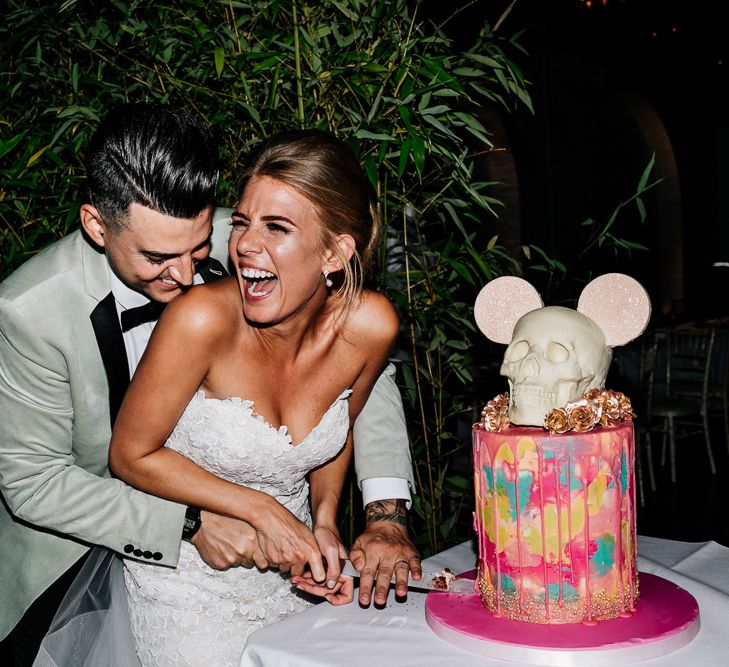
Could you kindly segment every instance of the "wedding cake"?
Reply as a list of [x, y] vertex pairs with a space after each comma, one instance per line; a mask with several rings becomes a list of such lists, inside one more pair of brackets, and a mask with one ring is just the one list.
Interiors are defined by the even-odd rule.
[[640, 595], [636, 559], [635, 447], [630, 400], [624, 394], [603, 389], [613, 347], [625, 344], [642, 333], [650, 316], [650, 304], [645, 290], [633, 278], [620, 274], [606, 274], [585, 286], [576, 310], [554, 306], [544, 307], [536, 290], [521, 278], [505, 277], [489, 282], [480, 293], [475, 306], [476, 322], [487, 337], [494, 342], [508, 344], [500, 372], [508, 378], [509, 391], [486, 404], [481, 421], [473, 426], [475, 497], [474, 523], [479, 549], [477, 584], [484, 607], [497, 616], [530, 623], [557, 624], [581, 622], [587, 624], [633, 614]]

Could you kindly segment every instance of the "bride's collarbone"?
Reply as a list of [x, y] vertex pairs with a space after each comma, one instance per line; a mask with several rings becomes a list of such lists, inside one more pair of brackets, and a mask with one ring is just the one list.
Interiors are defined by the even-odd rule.
[[335, 403], [342, 393], [351, 387], [361, 371], [361, 361], [335, 349], [328, 354], [300, 354], [293, 358], [284, 359], [281, 355], [268, 354], [263, 350], [258, 350], [255, 355], [243, 354], [239, 351], [219, 356], [212, 366], [201, 388], [207, 397], [223, 399], [236, 397], [253, 402], [253, 411], [275, 428], [285, 425], [296, 443], [298, 435], [306, 434], [317, 425], [324, 414]]
[[322, 414], [353, 384], [354, 379], [340, 367], [329, 367], [305, 368], [300, 372], [287, 372], [263, 365], [240, 365], [235, 368], [231, 366], [209, 374], [200, 388], [206, 397], [224, 399], [235, 397], [253, 402], [256, 411], [273, 425], [284, 424], [291, 426], [291, 422], [300, 420], [305, 423]]
[[276, 378], [279, 383], [284, 383], [294, 389], [302, 385], [310, 385], [312, 382], [330, 384], [333, 377], [337, 383], [350, 385], [360, 373], [364, 365], [364, 356], [338, 345], [334, 345], [328, 348], [321, 346], [317, 348], [302, 348], [294, 353], [264, 348], [223, 359], [221, 366], [225, 372], [229, 372], [232, 364], [238, 367], [241, 375], [251, 377]]

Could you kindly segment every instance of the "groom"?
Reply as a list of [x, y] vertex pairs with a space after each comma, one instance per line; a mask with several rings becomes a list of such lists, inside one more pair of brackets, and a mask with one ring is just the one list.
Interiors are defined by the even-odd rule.
[[[125, 105], [105, 117], [86, 152], [89, 199], [79, 210], [84, 231], [94, 229], [95, 246], [80, 230], [57, 242], [18, 269], [0, 287], [0, 489], [3, 499], [0, 509], [0, 639], [7, 636], [15, 665], [30, 665], [58, 605], [92, 545], [102, 545], [130, 557], [173, 567], [177, 563], [181, 538], [189, 540], [208, 564], [218, 569], [264, 562], [254, 531], [247, 523], [182, 506], [142, 493], [109, 476], [107, 453], [112, 425], [130, 378], [143, 352], [161, 307], [192, 284], [222, 277], [227, 256], [227, 213], [212, 210], [217, 177], [217, 150], [208, 128], [188, 112], [155, 105]], [[419, 559], [404, 527], [404, 508], [412, 478], [400, 397], [391, 375], [384, 373], [355, 427], [356, 467], [367, 505], [368, 524], [350, 554], [363, 573], [359, 600], [367, 605], [376, 578], [375, 602], [384, 603], [393, 568], [397, 574], [398, 592], [405, 592], [408, 568], [419, 578]]]

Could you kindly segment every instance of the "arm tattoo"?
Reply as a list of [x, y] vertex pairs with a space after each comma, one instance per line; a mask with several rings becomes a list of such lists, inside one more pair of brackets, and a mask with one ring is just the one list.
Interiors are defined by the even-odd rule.
[[401, 525], [407, 525], [406, 501], [403, 499], [394, 499], [390, 500], [381, 500], [368, 503], [365, 508], [366, 519], [366, 523], [388, 521]]

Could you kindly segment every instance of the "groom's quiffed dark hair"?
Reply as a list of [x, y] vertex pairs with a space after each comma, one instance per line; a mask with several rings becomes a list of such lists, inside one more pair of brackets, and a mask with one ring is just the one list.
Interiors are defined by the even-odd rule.
[[218, 155], [217, 146], [207, 125], [198, 117], [187, 110], [154, 103], [122, 104], [111, 110], [102, 121], [92, 138], [87, 150], [86, 169], [89, 198], [111, 230], [117, 232], [124, 228], [128, 219], [130, 204], [136, 203], [173, 217], [193, 218], [213, 202], [218, 176]]

